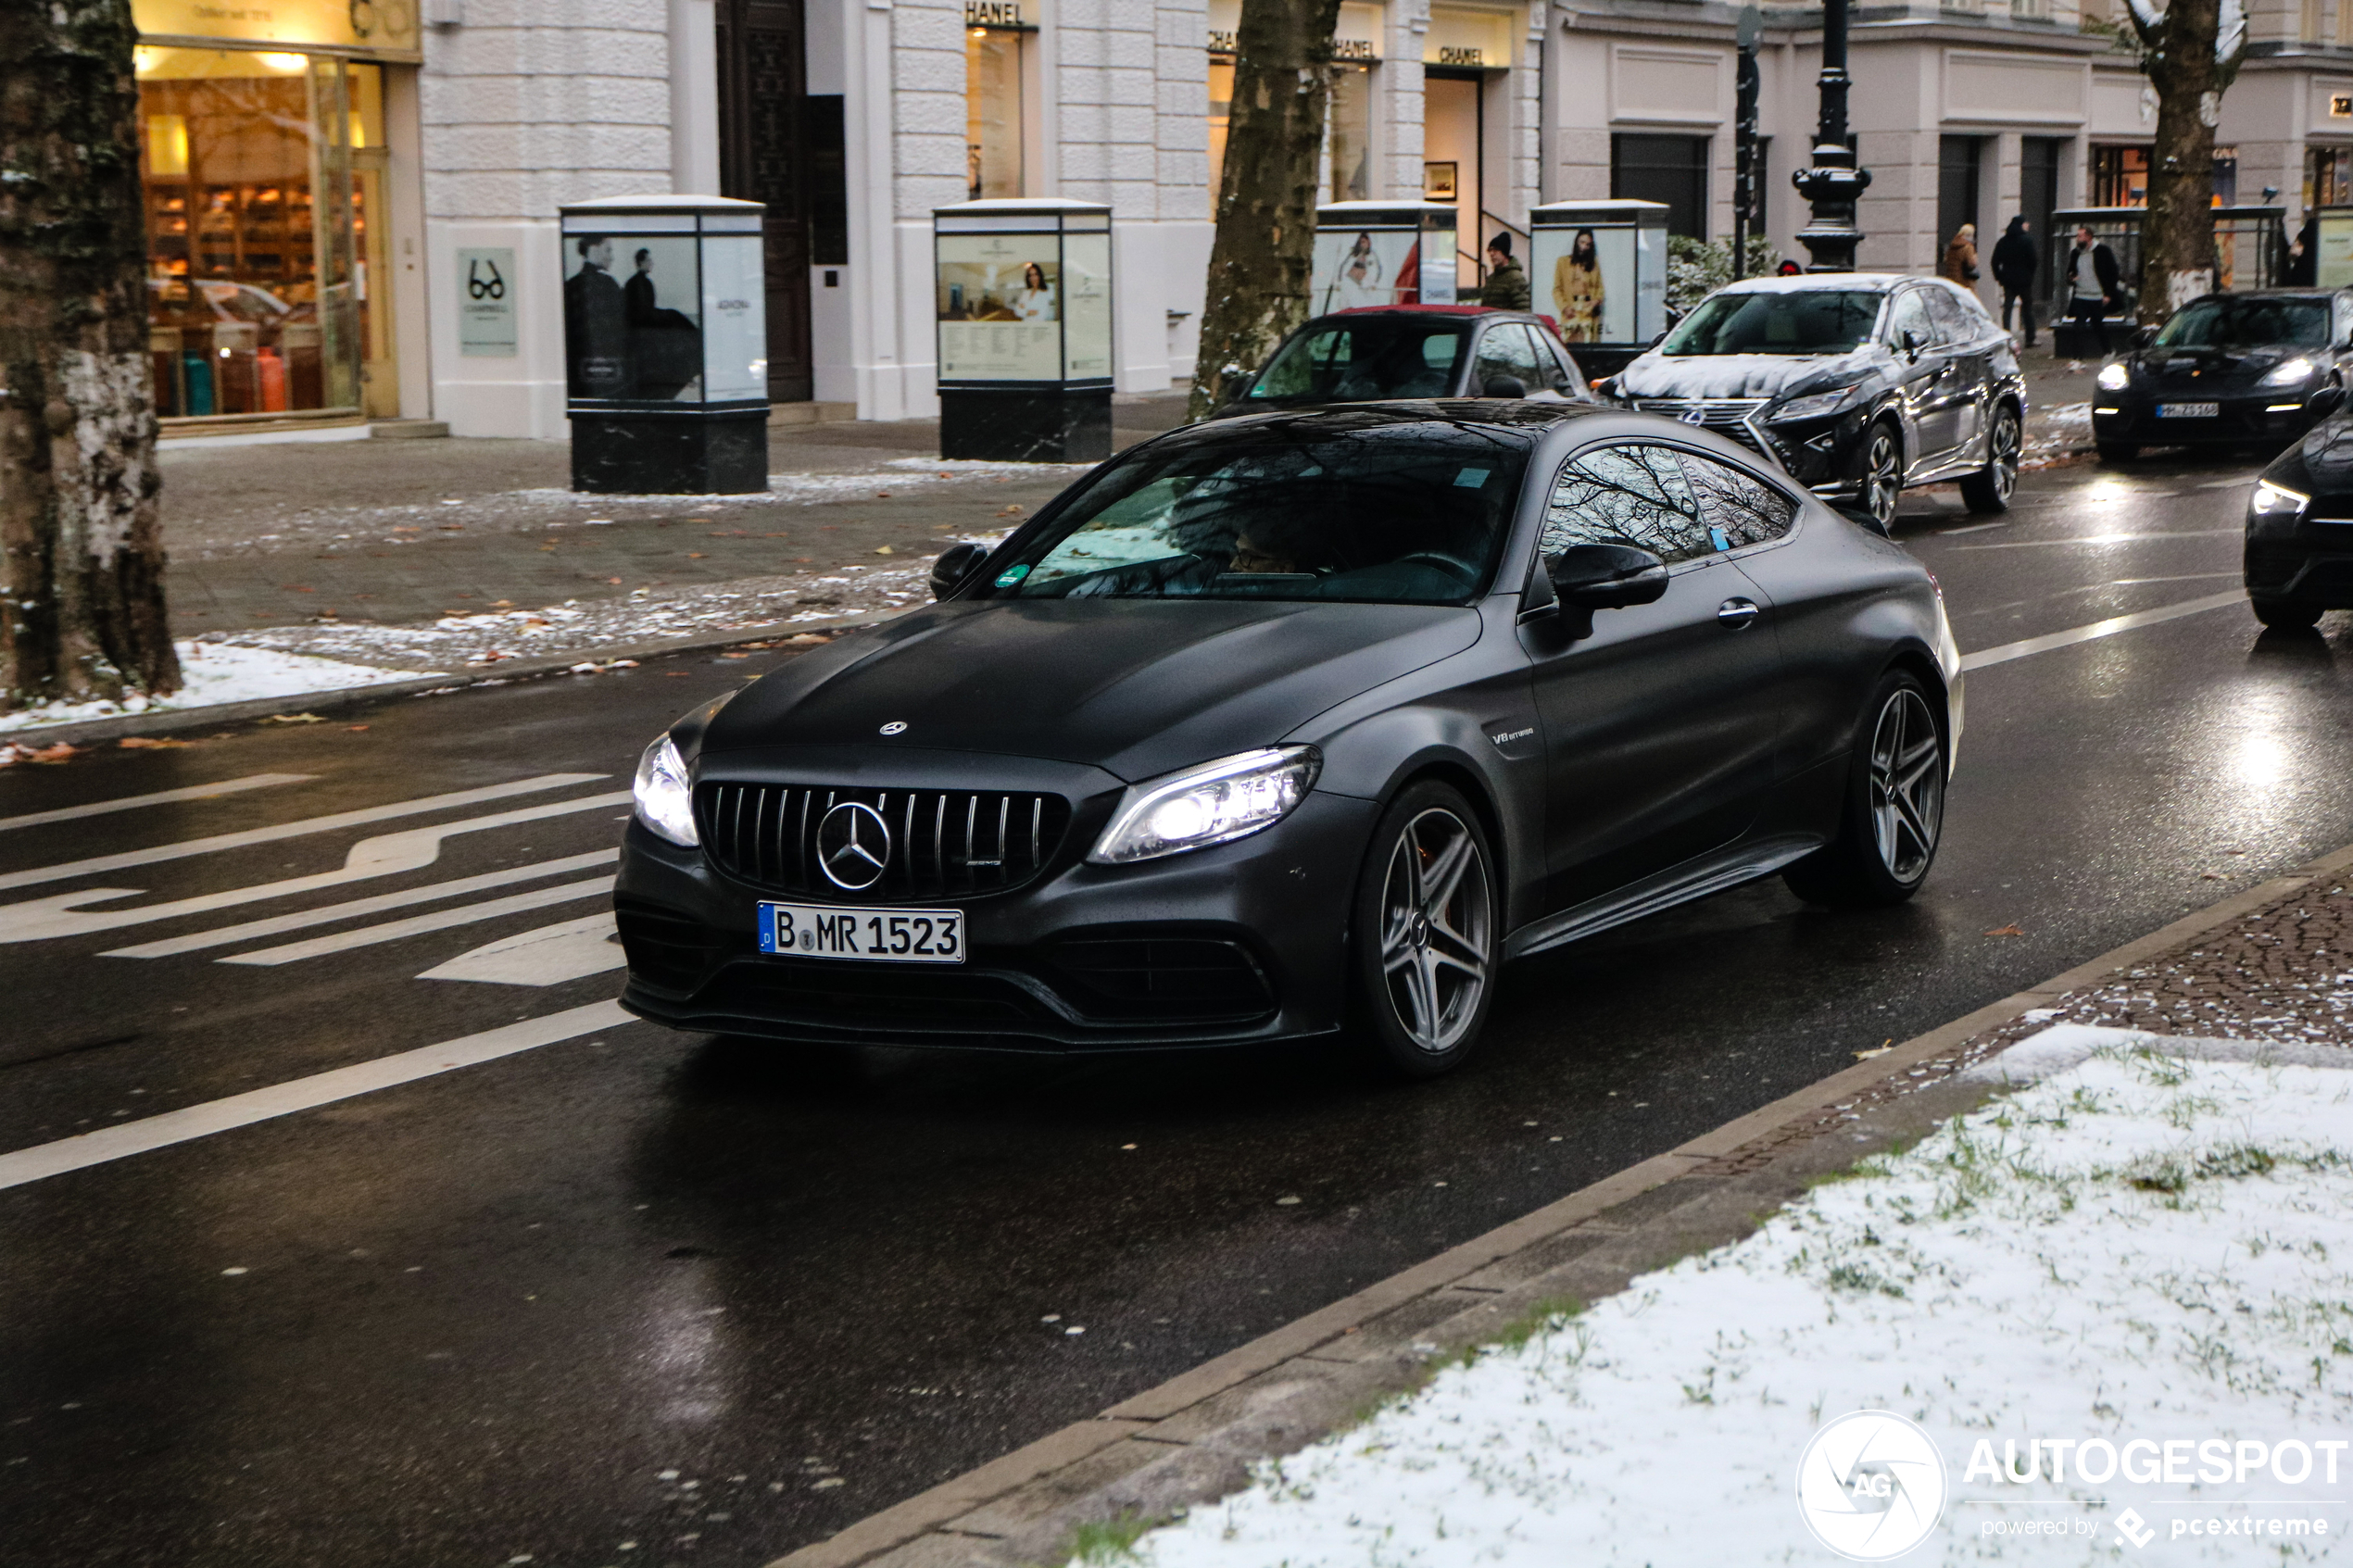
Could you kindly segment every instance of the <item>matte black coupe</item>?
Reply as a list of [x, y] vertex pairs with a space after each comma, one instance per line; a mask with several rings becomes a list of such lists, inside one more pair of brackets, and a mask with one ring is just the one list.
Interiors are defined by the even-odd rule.
[[616, 894], [630, 1010], [680, 1028], [815, 1041], [1071, 1049], [1269, 1042], [1356, 1027], [1402, 1070], [1429, 1075], [1455, 1065], [1480, 1036], [1503, 962], [1776, 872], [1807, 899], [1870, 906], [1908, 898], [1931, 869], [1961, 713], [1960, 661], [1933, 579], [1906, 551], [1836, 513], [1739, 445], [1667, 420], [1598, 408], [1441, 400], [1207, 421], [1141, 444], [1090, 472], [995, 549], [960, 546], [938, 561], [939, 603], [839, 639], [683, 720], [645, 752]]

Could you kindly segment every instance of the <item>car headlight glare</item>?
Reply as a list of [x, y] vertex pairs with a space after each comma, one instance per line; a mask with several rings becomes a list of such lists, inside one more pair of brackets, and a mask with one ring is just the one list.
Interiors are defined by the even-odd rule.
[[1228, 842], [1268, 828], [1294, 810], [1311, 790], [1320, 771], [1320, 754], [1314, 746], [1284, 746], [1251, 751], [1129, 787], [1088, 859], [1095, 864], [1126, 864]]
[[1797, 397], [1771, 410], [1767, 416], [1768, 422], [1790, 422], [1825, 416], [1838, 411], [1856, 392], [1856, 386], [1849, 386]]
[[2248, 504], [2251, 516], [2265, 518], [2294, 518], [2301, 515], [2310, 500], [2310, 496], [2265, 481], [2259, 481]]
[[2265, 387], [2278, 387], [2300, 384], [2309, 380], [2317, 368], [2313, 360], [2306, 357], [2298, 356], [2282, 362], [2264, 375], [2259, 384]]
[[2099, 389], [2111, 392], [2124, 390], [2130, 383], [2131, 374], [2129, 367], [2122, 362], [2108, 364], [2100, 370], [2095, 379], [2095, 384]]
[[636, 771], [634, 786], [635, 818], [654, 834], [683, 847], [698, 847], [699, 838], [692, 810], [692, 788], [686, 766], [671, 737], [665, 734], [646, 749]]

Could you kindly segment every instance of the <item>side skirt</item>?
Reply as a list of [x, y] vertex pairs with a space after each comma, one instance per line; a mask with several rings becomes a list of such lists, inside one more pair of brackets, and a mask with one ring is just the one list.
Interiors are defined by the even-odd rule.
[[1505, 939], [1506, 960], [1522, 958], [1770, 874], [1820, 847], [1826, 840], [1816, 834], [1784, 834], [1755, 839], [1666, 871], [1613, 893], [1523, 926]]

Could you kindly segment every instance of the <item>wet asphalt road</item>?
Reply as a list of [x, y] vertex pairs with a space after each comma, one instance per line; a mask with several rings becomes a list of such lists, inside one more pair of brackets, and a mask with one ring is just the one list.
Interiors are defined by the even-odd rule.
[[[626, 1024], [269, 1122], [0, 1190], [0, 1562], [97, 1564], [758, 1565], [1363, 1286], [1905, 1038], [2353, 838], [2353, 640], [2341, 615], [2310, 638], [2266, 635], [2235, 606], [2017, 659], [1975, 673], [1941, 863], [1914, 905], [1866, 917], [1811, 912], [1768, 882], [1513, 969], [1485, 1055], [1448, 1082], [1401, 1087], [1331, 1049], [1104, 1062], [812, 1056]], [[542, 985], [419, 977], [488, 943], [596, 914], [598, 862], [470, 895], [466, 908], [542, 887], [585, 886], [564, 902], [261, 965], [223, 960], [414, 916], [415, 905], [159, 957], [109, 950], [607, 849], [637, 749], [670, 716], [785, 657], [767, 653], [395, 703], [332, 723], [244, 728], [182, 749], [120, 751], [0, 775], [0, 1149], [23, 1148], [611, 997], [611, 971]], [[1968, 651], [2231, 589], [2248, 464], [2152, 463], [2031, 475], [2008, 521], [1981, 528], [1932, 495], [1910, 501], [1902, 533], [1941, 577]], [[64, 878], [25, 874], [85, 859], [562, 773], [598, 775], [508, 797]], [[583, 799], [588, 808], [446, 835], [430, 865], [327, 889], [223, 897], [335, 870], [361, 839]], [[218, 797], [20, 826], [24, 815], [266, 773], [311, 775]], [[121, 910], [204, 897], [208, 908], [46, 936], [99, 886]]]

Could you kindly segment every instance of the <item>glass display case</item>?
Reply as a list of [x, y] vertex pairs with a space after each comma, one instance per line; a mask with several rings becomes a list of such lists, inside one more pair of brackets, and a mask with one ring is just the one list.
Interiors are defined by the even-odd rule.
[[1111, 455], [1110, 399], [1114, 379], [1111, 214], [1107, 206], [1041, 198], [963, 203], [935, 210], [936, 315], [942, 457], [1005, 460], [1084, 461]]
[[1319, 206], [1311, 272], [1310, 315], [1378, 306], [1455, 303], [1456, 207], [1453, 203], [1348, 201]]
[[1547, 204], [1531, 208], [1529, 268], [1532, 308], [1552, 319], [1589, 379], [1613, 373], [1655, 341], [1667, 327], [1665, 295], [1668, 205], [1632, 198]]

